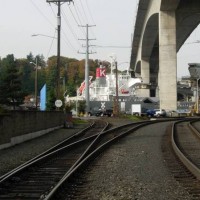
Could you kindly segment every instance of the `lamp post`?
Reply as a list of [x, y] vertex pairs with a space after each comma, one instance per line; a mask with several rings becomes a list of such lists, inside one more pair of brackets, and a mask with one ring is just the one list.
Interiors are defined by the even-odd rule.
[[196, 100], [197, 108], [196, 112], [198, 115], [199, 111], [199, 93], [198, 89], [199, 90], [198, 86], [199, 78], [197, 78], [197, 89], [196, 95], [197, 93]]
[[35, 65], [35, 107], [37, 111], [37, 103], [38, 105], [37, 96], [37, 84], [38, 80], [37, 82], [38, 76], [38, 65], [37, 56], [36, 58], [36, 62], [35, 63], [33, 62], [29, 62], [34, 65]]
[[119, 109], [118, 94], [118, 71], [117, 62], [115, 62], [115, 65], [116, 69], [115, 67], [116, 71], [116, 90], [115, 105], [115, 113], [116, 111], [115, 115], [118, 116], [119, 114]]
[[43, 34], [34, 34], [30, 35], [33, 37], [40, 36], [47, 37], [55, 39], [58, 39], [56, 37]]

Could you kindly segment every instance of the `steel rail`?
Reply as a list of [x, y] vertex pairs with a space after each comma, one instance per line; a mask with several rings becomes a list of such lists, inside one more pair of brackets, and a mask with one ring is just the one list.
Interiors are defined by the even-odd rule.
[[195, 134], [200, 140], [200, 133], [197, 128], [195, 128], [192, 124], [200, 120], [198, 119], [195, 120], [188, 123], [190, 124], [188, 124], [190, 129], [191, 129], [194, 134], [195, 132]]
[[200, 169], [187, 158], [184, 154], [179, 148], [176, 142], [175, 137], [176, 132], [175, 127], [178, 124], [186, 121], [188, 120], [182, 120], [184, 121], [175, 122], [173, 123], [172, 130], [171, 140], [173, 149], [175, 153], [182, 162], [191, 173], [199, 180], [200, 180]]
[[[45, 155], [47, 155], [52, 152], [58, 149], [64, 145], [65, 144], [78, 137], [83, 135], [83, 134], [89, 130], [90, 130], [94, 127], [95, 123], [95, 121], [94, 120], [91, 124], [82, 130], [70, 136], [63, 141], [59, 143], [42, 153], [31, 159], [17, 167], [10, 171], [0, 177], [0, 183], [5, 180], [7, 179], [14, 174], [24, 169], [29, 166], [30, 166], [29, 164], [34, 162], [35, 161], [37, 162], [39, 158], [44, 158]], [[106, 124], [102, 130], [103, 132], [109, 125], [109, 123], [106, 123]], [[70, 144], [71, 143], [67, 144], [70, 145]], [[73, 144], [72, 142], [71, 144]]]
[[[13, 175], [15, 175], [15, 177], [18, 173], [22, 173], [23, 170], [39, 162], [43, 162], [44, 159], [48, 159], [52, 156], [56, 154], [62, 154], [60, 153], [67, 150], [65, 149], [76, 147], [74, 146], [81, 147], [86, 141], [90, 141], [91, 142], [86, 149], [83, 154], [82, 156], [82, 154], [72, 167], [60, 178], [59, 179], [61, 180], [77, 167], [87, 156], [91, 154], [91, 148], [95, 147], [96, 148], [98, 149], [100, 147], [96, 147], [97, 142], [98, 143], [96, 138], [101, 137], [98, 135], [105, 136], [106, 136], [106, 134], [110, 133], [113, 131], [119, 131], [120, 128], [127, 128], [130, 126], [144, 126], [145, 122], [146, 124], [151, 123], [162, 122], [162, 120], [161, 120], [157, 121], [147, 121], [132, 123], [127, 124], [119, 127], [113, 128], [109, 130], [98, 133], [92, 136], [87, 137], [80, 140], [67, 145], [68, 146], [62, 147], [51, 152], [47, 153], [47, 155], [44, 155], [31, 162], [26, 165], [22, 166], [22, 168], [18, 169], [10, 174], [9, 173], [8, 177], [4, 177], [0, 182], [1, 183], [2, 183], [8, 179]], [[127, 132], [133, 129], [129, 129]], [[165, 120], [163, 120], [163, 121], [167, 121]]]
[[[76, 145], [80, 145], [88, 141], [95, 139], [100, 134], [106, 134], [110, 132], [118, 129], [118, 127], [110, 129], [111, 130], [104, 131], [108, 126], [109, 124], [107, 123], [103, 130], [99, 133], [94, 134], [94, 135], [83, 138], [69, 144], [63, 147], [57, 148], [58, 147], [64, 143], [64, 141], [55, 146], [41, 154], [23, 164], [7, 173], [1, 177], [0, 182], [0, 184], [11, 177], [12, 176], [31, 166], [32, 165], [42, 161], [44, 159], [46, 159], [50, 157], [59, 152], [66, 150], [67, 148], [71, 148]], [[122, 126], [120, 127], [125, 127], [130, 126], [136, 124], [134, 123], [129, 123]], [[82, 131], [74, 135], [74, 137], [75, 137], [79, 136], [77, 134], [82, 134]], [[140, 123], [145, 123], [143, 122], [137, 122]], [[89, 127], [85, 128], [88, 129]], [[82, 130], [85, 131], [85, 130], [86, 129]], [[82, 153], [85, 154], [85, 153], [86, 152]], [[92, 126], [94, 125], [93, 123]], [[82, 155], [81, 158], [82, 160]], [[70, 138], [71, 140], [71, 137]]]
[[[151, 124], [169, 121], [172, 121], [170, 120], [162, 120], [156, 121], [146, 121], [142, 123], [139, 123], [135, 126], [124, 132], [122, 132], [118, 135], [107, 141], [96, 148], [92, 151], [71, 169], [71, 171], [68, 171], [58, 183], [52, 190], [44, 199], [45, 200], [53, 200], [57, 199], [56, 196], [57, 193], [61, 193], [59, 191], [66, 182], [70, 182], [70, 178], [76, 174], [81, 168], [83, 168], [88, 165], [91, 160], [92, 160], [107, 148], [117, 141], [121, 138], [124, 137], [130, 133], [131, 133], [143, 127]], [[106, 133], [105, 132], [101, 134], [95, 139], [97, 140]], [[94, 143], [98, 141], [95, 141], [91, 146], [95, 144]]]
[[[47, 159], [56, 154], [60, 155], [59, 156], [58, 158], [58, 162], [60, 158], [59, 158], [62, 153], [61, 152], [65, 153], [62, 157], [61, 156], [61, 160], [67, 158], [65, 159], [69, 160], [71, 164], [70, 158], [71, 160], [71, 158], [65, 155], [66, 150], [68, 147], [69, 149], [71, 148], [75, 150], [75, 151], [73, 154], [73, 150], [72, 153], [73, 157], [72, 162], [74, 159], [74, 155], [73, 155], [75, 152], [79, 157], [80, 151], [81, 148], [85, 146], [88, 147], [84, 144], [88, 144], [85, 142], [90, 142], [99, 134], [95, 134], [86, 138], [83, 138], [80, 140], [67, 145], [68, 146], [62, 147], [49, 153], [46, 155], [42, 155], [44, 156], [40, 157], [32, 162], [28, 163], [27, 164], [26, 166], [22, 166], [22, 168], [15, 171], [11, 173], [6, 177], [4, 177], [0, 182], [1, 184], [0, 189], [1, 187], [1, 191], [6, 191], [8, 180], [11, 184], [12, 183], [12, 179], [8, 179], [14, 175], [16, 176], [13, 178], [16, 179], [15, 177], [19, 177], [20, 178], [16, 178], [20, 180], [21, 178], [18, 173], [22, 174], [22, 171], [28, 168], [29, 167], [33, 167], [34, 164], [38, 164], [38, 162], [40, 162], [44, 165], [43, 160], [45, 159], [48, 161]], [[37, 190], [34, 186], [35, 190], [33, 194], [32, 193], [32, 192], [26, 189], [23, 191], [24, 190], [20, 189], [20, 196], [25, 192], [29, 193], [32, 197], [35, 195], [37, 195]], [[11, 188], [11, 195], [13, 198], [14, 200], [14, 197], [15, 196], [18, 200], [18, 192], [16, 194], [15, 194], [15, 190], [16, 191], [19, 191], [15, 189], [13, 190]], [[42, 173], [39, 171], [43, 169], [42, 165], [41, 168], [39, 166], [39, 170], [33, 171], [36, 175]], [[4, 196], [0, 195], [1, 196], [0, 198], [8, 198], [9, 196], [9, 191], [8, 193], [6, 192]], [[109, 124], [104, 122], [106, 125], [99, 133], [103, 132], [107, 128]], [[53, 170], [54, 166], [50, 164], [47, 168], [51, 169], [51, 166]], [[64, 173], [62, 165], [61, 168], [60, 167], [58, 172], [61, 171], [63, 171], [62, 173]], [[46, 188], [41, 195], [47, 191]], [[76, 149], [79, 148], [78, 153], [78, 155]], [[48, 169], [47, 172], [47, 173], [51, 173]], [[63, 175], [63, 174], [60, 175], [62, 176], [58, 179], [61, 179]], [[12, 193], [12, 191], [13, 191], [15, 195], [13, 196]], [[54, 173], [57, 174], [57, 172], [53, 172], [52, 176]], [[5, 184], [6, 188], [4, 190], [4, 186]], [[22, 181], [22, 184], [24, 184], [24, 181]], [[54, 182], [53, 185], [57, 183], [55, 182]], [[43, 176], [41, 177], [43, 181]], [[29, 198], [31, 197], [27, 197], [27, 199]], [[69, 150], [66, 151], [69, 152]], [[46, 168], [45, 166], [44, 170]], [[30, 184], [32, 182], [31, 180]], [[78, 148], [73, 148], [76, 147]], [[45, 173], [46, 175], [46, 170]]]

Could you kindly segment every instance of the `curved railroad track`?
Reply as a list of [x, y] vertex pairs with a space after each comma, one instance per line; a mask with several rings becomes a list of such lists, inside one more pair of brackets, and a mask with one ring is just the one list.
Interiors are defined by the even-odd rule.
[[194, 200], [200, 199], [200, 160], [200, 143], [199, 136], [196, 135], [200, 133], [199, 132], [194, 124], [199, 123], [199, 119], [185, 119], [185, 120], [174, 122], [171, 128], [169, 128], [163, 139], [163, 145], [162, 149], [166, 163], [168, 167], [174, 178], [178, 181], [180, 185], [184, 187], [187, 192], [192, 196]]
[[77, 196], [77, 187], [81, 186], [83, 181], [80, 177], [80, 175], [94, 159], [98, 159], [98, 156], [107, 148], [128, 134], [132, 133], [140, 128], [153, 123], [161, 122], [161, 120], [159, 121], [149, 121], [136, 123], [118, 127], [100, 134], [95, 140], [91, 146], [96, 147], [91, 149], [90, 149], [84, 157], [63, 177], [47, 196], [44, 197], [45, 200], [53, 200], [72, 199], [82, 199], [82, 197], [81, 196]]
[[199, 180], [200, 180], [200, 134], [197, 129], [192, 126], [192, 124], [197, 121], [189, 121], [178, 122], [174, 123], [173, 129], [172, 132], [172, 145], [174, 150], [176, 154], [179, 158], [193, 175]]
[[156, 121], [150, 121], [146, 122], [131, 123], [119, 127], [104, 131], [108, 125], [108, 124], [104, 122], [93, 124], [92, 127], [96, 126], [98, 129], [92, 129], [91, 134], [85, 130], [85, 134], [81, 133], [75, 134], [73, 138], [67, 138], [70, 140], [61, 143], [23, 165], [1, 177], [0, 184], [0, 199], [13, 199], [11, 200], [18, 199], [16, 200], [25, 199], [27, 200], [32, 199], [55, 199], [58, 197], [54, 197], [59, 193], [60, 188], [69, 181], [74, 174], [81, 168], [88, 164], [88, 162], [96, 157], [107, 147], [117, 140], [129, 133], [147, 124], [151, 123], [155, 123]]

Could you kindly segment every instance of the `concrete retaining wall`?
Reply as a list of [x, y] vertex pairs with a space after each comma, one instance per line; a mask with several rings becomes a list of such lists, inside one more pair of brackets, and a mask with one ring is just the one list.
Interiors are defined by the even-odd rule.
[[65, 118], [65, 116], [63, 112], [53, 111], [46, 112], [26, 111], [13, 111], [8, 114], [0, 115], [0, 149], [8, 147], [27, 140], [37, 137], [55, 129], [63, 126]]

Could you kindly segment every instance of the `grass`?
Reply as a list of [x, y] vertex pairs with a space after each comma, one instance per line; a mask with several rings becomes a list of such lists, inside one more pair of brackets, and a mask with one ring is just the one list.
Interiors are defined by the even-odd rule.
[[80, 119], [81, 118], [73, 118], [73, 124], [77, 124], [75, 125], [82, 124], [87, 124], [88, 122], [88, 121]]
[[149, 118], [140, 116], [130, 115], [124, 115], [120, 117], [122, 117], [130, 120], [137, 121], [146, 120]]

